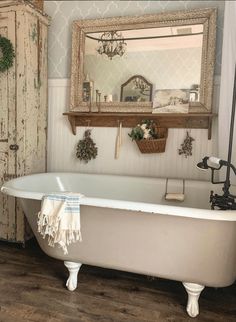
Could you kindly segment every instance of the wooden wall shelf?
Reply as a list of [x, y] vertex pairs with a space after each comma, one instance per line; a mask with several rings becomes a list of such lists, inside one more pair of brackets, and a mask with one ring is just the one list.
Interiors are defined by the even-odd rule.
[[67, 116], [71, 126], [73, 134], [76, 135], [76, 127], [81, 126], [106, 127], [117, 127], [121, 121], [123, 127], [131, 128], [135, 126], [143, 120], [148, 119], [154, 120], [160, 127], [173, 128], [187, 128], [204, 129], [208, 129], [208, 139], [211, 139], [212, 125], [212, 118], [217, 114], [209, 113], [205, 113], [173, 114], [168, 114], [134, 113], [107, 113], [103, 112], [99, 113], [77, 112], [67, 112], [62, 114]]

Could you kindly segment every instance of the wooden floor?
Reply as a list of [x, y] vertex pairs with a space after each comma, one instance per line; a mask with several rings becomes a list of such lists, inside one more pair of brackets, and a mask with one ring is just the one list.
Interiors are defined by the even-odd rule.
[[67, 272], [62, 262], [50, 258], [43, 254], [36, 244], [31, 242], [23, 249], [18, 246], [0, 242], [0, 322], [40, 321], [45, 322], [86, 322], [91, 321], [102, 322], [137, 322], [166, 321], [171, 322], [192, 321], [214, 321], [231, 322], [236, 321], [236, 285], [221, 289], [206, 288], [203, 292], [200, 299], [200, 315], [194, 319], [188, 317], [185, 311], [187, 296], [181, 283], [159, 279], [152, 280], [140, 275], [86, 266], [82, 266], [79, 276], [79, 282], [77, 290], [70, 293], [65, 287]]

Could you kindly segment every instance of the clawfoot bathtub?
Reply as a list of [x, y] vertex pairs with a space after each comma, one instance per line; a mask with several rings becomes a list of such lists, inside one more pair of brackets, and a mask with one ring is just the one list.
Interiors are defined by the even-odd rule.
[[[198, 299], [205, 286], [220, 287], [231, 285], [236, 280], [236, 211], [215, 211], [209, 210], [209, 196], [210, 190], [220, 193], [210, 183], [197, 181], [185, 181], [185, 198], [183, 202], [165, 200], [166, 179], [154, 179], [150, 178], [66, 173], [48, 173], [27, 176], [11, 180], [3, 185], [2, 192], [20, 198], [26, 216], [42, 250], [50, 256], [62, 260], [69, 271], [69, 276], [66, 285], [71, 292], [77, 288], [77, 275], [82, 264], [96, 265], [101, 267], [117, 269], [175, 280], [182, 282], [188, 294], [187, 312], [192, 317], [197, 316], [199, 312]], [[68, 255], [64, 255], [62, 249], [49, 247], [47, 243], [37, 231], [37, 213], [40, 209], [40, 201], [43, 195], [59, 191], [68, 191], [84, 193], [85, 197], [81, 200], [81, 228], [83, 241], [68, 246]], [[177, 189], [184, 183], [180, 180], [176, 184]]]

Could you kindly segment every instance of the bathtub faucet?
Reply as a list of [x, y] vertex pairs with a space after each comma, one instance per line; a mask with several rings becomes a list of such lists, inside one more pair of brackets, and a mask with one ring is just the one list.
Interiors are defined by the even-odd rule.
[[[236, 210], [236, 196], [232, 195], [229, 190], [230, 188], [230, 180], [229, 173], [231, 168], [236, 176], [236, 169], [234, 165], [227, 161], [214, 157], [207, 157], [207, 156], [202, 159], [202, 161], [197, 164], [197, 167], [202, 170], [203, 170], [211, 169], [211, 183], [214, 184], [223, 184], [223, 195], [214, 194], [213, 190], [212, 192], [211, 190], [210, 198], [211, 208], [213, 209], [218, 208], [216, 209], [227, 210]], [[220, 170], [223, 166], [227, 166], [227, 171], [226, 180], [224, 181], [215, 181], [214, 176], [216, 170]]]
[[220, 170], [223, 166], [230, 167], [233, 171], [236, 176], [236, 169], [234, 165], [225, 160], [220, 159], [212, 156], [210, 157], [205, 156], [202, 160], [202, 161], [197, 164], [197, 167], [202, 170], [204, 170], [211, 169], [212, 173], [212, 180], [211, 180], [213, 184], [218, 184], [223, 183], [226, 181], [216, 182], [214, 179], [214, 171], [216, 170]]
[[[211, 181], [214, 184], [223, 184], [223, 195], [214, 194], [212, 190], [211, 194], [210, 199], [212, 209], [218, 208], [224, 210], [228, 209], [235, 210], [236, 208], [236, 196], [232, 195], [229, 190], [230, 186], [230, 174], [232, 169], [236, 176], [236, 168], [231, 164], [233, 146], [234, 128], [235, 117], [236, 111], [236, 63], [235, 65], [233, 92], [232, 105], [230, 127], [228, 149], [228, 156], [227, 161], [223, 160], [213, 157], [204, 157], [201, 162], [197, 163], [197, 167], [204, 170], [210, 168], [212, 172]], [[220, 170], [224, 166], [226, 166], [226, 176], [225, 181], [221, 181], [217, 182], [214, 179], [214, 174], [215, 170]]]
[[226, 195], [222, 195], [214, 194], [213, 190], [212, 192], [211, 190], [210, 198], [211, 208], [213, 209], [228, 210], [236, 210], [236, 196], [230, 195], [232, 194]]

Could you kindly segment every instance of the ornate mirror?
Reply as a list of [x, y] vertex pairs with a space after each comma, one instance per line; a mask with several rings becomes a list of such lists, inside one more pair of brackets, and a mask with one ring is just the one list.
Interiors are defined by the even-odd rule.
[[143, 76], [139, 75], [135, 75], [130, 78], [123, 84], [121, 86], [121, 91], [120, 102], [151, 102], [152, 100], [152, 84], [146, 80]]
[[162, 112], [170, 112], [174, 104], [177, 109], [183, 110], [183, 105], [188, 106], [187, 113], [206, 113], [211, 111], [215, 47], [216, 19], [216, 9], [200, 9], [195, 10], [131, 17], [123, 17], [103, 19], [74, 21], [73, 25], [72, 54], [71, 91], [70, 111], [76, 112], [109, 112], [116, 113], [125, 112], [152, 113], [155, 109], [164, 108]]

